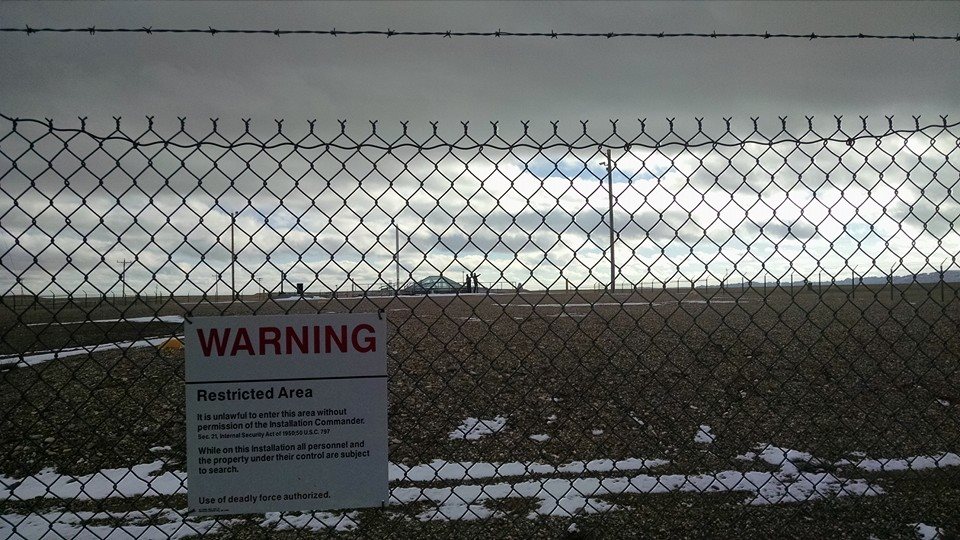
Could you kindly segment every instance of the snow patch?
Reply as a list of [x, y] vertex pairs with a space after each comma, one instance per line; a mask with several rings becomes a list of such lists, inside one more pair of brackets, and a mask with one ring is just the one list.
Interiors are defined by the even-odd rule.
[[[668, 460], [630, 458], [621, 460], [605, 459], [572, 462], [557, 466], [531, 462], [486, 463], [434, 461], [418, 465], [389, 464], [390, 482], [452, 483], [438, 486], [392, 486], [389, 505], [427, 502], [435, 507], [422, 511], [416, 518], [425, 521], [474, 520], [498, 516], [487, 506], [488, 501], [519, 497], [535, 500], [536, 507], [527, 517], [584, 515], [617, 509], [600, 497], [617, 494], [702, 493], [744, 493], [746, 504], [761, 505], [811, 501], [834, 497], [883, 495], [883, 489], [862, 479], [847, 479], [825, 472], [800, 472], [798, 464], [816, 465], [823, 462], [806, 453], [765, 444], [758, 453], [753, 452], [740, 457], [761, 460], [779, 468], [775, 471], [723, 471], [693, 475], [648, 473], [651, 469], [669, 464]], [[35, 498], [56, 498], [85, 500], [118, 497], [134, 498], [186, 493], [187, 475], [180, 471], [160, 471], [166, 462], [159, 460], [127, 468], [105, 469], [91, 475], [75, 476], [57, 474], [49, 469], [21, 480], [0, 476], [0, 500], [20, 501]], [[137, 520], [101, 530], [83, 522], [107, 517], [128, 520], [129, 512], [116, 515], [53, 512], [49, 514], [7, 515], [0, 519], [0, 532], [28, 537], [60, 536], [77, 537], [79, 532], [101, 537], [174, 538], [216, 531], [228, 521], [191, 521], [182, 511], [152, 510], [132, 514]], [[354, 513], [317, 512], [287, 515], [267, 513], [261, 525], [273, 529], [353, 530], [357, 525]], [[164, 511], [165, 522], [154, 525], [143, 525], [143, 519]], [[496, 480], [510, 476], [519, 477], [511, 481], [478, 484], [472, 482], [483, 479]], [[644, 471], [635, 475], [606, 476], [601, 473], [622, 473], [626, 471]], [[465, 431], [463, 437], [482, 422], [477, 421]], [[496, 422], [502, 430], [506, 419]], [[599, 476], [585, 477], [588, 472]]]
[[466, 418], [455, 430], [449, 433], [449, 439], [455, 439], [475, 440], [488, 435], [495, 434], [503, 430], [506, 424], [506, 417], [498, 416], [493, 419], [481, 419], [470, 417]]
[[[7, 538], [87, 538], [157, 540], [178, 539], [219, 532], [223, 526], [233, 523], [228, 520], [197, 520], [184, 517], [187, 510], [157, 509], [115, 512], [74, 512], [54, 511], [49, 513], [24, 515], [12, 514], [0, 516], [0, 536]], [[106, 519], [119, 520], [121, 525], [86, 525], [87, 522]], [[142, 523], [151, 519], [161, 522], [147, 525]]]
[[794, 475], [799, 474], [801, 466], [808, 465], [816, 467], [827, 464], [822, 460], [814, 457], [810, 453], [780, 447], [770, 444], [756, 446], [755, 448], [758, 452], [751, 451], [741, 455], [736, 456], [735, 459], [743, 461], [754, 461], [758, 459], [781, 470], [784, 474]]
[[0, 501], [7, 500], [18, 501], [36, 498], [55, 498], [81, 500], [97, 500], [116, 497], [157, 496], [180, 494], [186, 493], [187, 485], [187, 474], [181, 471], [160, 471], [166, 461], [157, 460], [149, 463], [140, 464], [127, 468], [103, 469], [93, 474], [76, 476], [60, 474], [49, 468], [44, 469], [38, 473], [22, 479], [12, 479], [0, 474]]
[[[582, 515], [617, 509], [601, 497], [618, 494], [701, 493], [743, 493], [745, 504], [760, 505], [802, 502], [838, 497], [883, 495], [884, 489], [863, 479], [846, 478], [816, 469], [830, 464], [806, 452], [765, 444], [736, 458], [745, 461], [761, 461], [776, 470], [721, 471], [698, 474], [654, 474], [649, 471], [670, 463], [661, 459], [600, 459], [553, 465], [531, 462], [449, 462], [441, 460], [410, 466], [394, 463], [389, 466], [390, 481], [422, 483], [435, 485], [393, 485], [389, 504], [430, 503], [432, 507], [418, 514], [417, 519], [428, 521], [469, 520], [498, 517], [487, 502], [517, 497], [534, 499], [535, 507], [528, 517]], [[0, 536], [40, 537], [51, 536], [75, 537], [86, 535], [97, 537], [178, 538], [217, 531], [230, 521], [184, 518], [184, 510], [155, 509], [114, 514], [106, 513], [52, 511], [48, 514], [6, 515], [0, 521]], [[61, 475], [49, 468], [21, 480], [0, 476], [0, 501], [21, 501], [37, 498], [86, 500], [119, 497], [132, 498], [184, 494], [188, 484], [184, 471], [162, 471], [166, 461], [158, 460], [128, 468], [106, 469], [90, 475]], [[357, 526], [355, 513], [316, 512], [291, 514], [266, 513], [261, 525], [270, 529], [354, 530]], [[831, 465], [847, 465], [873, 472], [926, 469], [960, 465], [960, 456], [950, 453], [889, 459], [868, 459], [859, 452], [856, 461], [846, 460]], [[463, 438], [479, 425], [492, 432], [504, 428], [507, 419], [498, 416], [492, 428], [480, 420], [468, 419]], [[920, 538], [939, 538], [943, 531], [923, 523], [914, 525]], [[116, 527], [83, 524], [106, 519], [120, 520]], [[166, 451], [166, 447], [154, 447], [153, 451]], [[622, 474], [634, 470], [639, 474]]]
[[754, 472], [722, 471], [717, 473], [694, 475], [641, 475], [626, 477], [534, 479], [520, 482], [429, 488], [399, 487], [391, 491], [391, 504], [404, 504], [426, 502], [437, 506], [437, 510], [430, 510], [431, 519], [462, 519], [473, 510], [489, 501], [515, 497], [536, 499], [540, 505], [528, 516], [532, 519], [541, 516], [571, 516], [612, 510], [613, 506], [598, 497], [619, 494], [657, 494], [675, 492], [700, 493], [723, 492], [741, 492], [747, 495], [746, 504], [761, 505], [809, 501], [833, 497], [882, 495], [883, 489], [860, 479], [842, 479], [827, 473], [803, 473], [796, 475], [773, 472]]
[[160, 345], [175, 337], [182, 339], [183, 336], [165, 336], [135, 341], [128, 341], [61, 349], [54, 351], [46, 351], [24, 355], [13, 355], [0, 358], [0, 367], [24, 367], [36, 365], [47, 361], [75, 356], [85, 355], [110, 350], [126, 350]]
[[938, 469], [949, 467], [960, 466], [960, 456], [954, 453], [941, 453], [936, 455], [926, 456], [915, 456], [904, 458], [889, 458], [871, 459], [859, 456], [854, 460], [842, 459], [834, 464], [838, 466], [853, 466], [859, 469], [871, 472], [883, 472], [913, 470]]
[[921, 523], [913, 524], [918, 540], [935, 540], [943, 538], [943, 530], [937, 527]]
[[550, 440], [550, 435], [544, 434], [534, 434], [529, 436], [530, 439], [540, 443]]
[[278, 512], [270, 512], [265, 514], [265, 519], [259, 526], [277, 531], [290, 530], [302, 531], [307, 530], [317, 532], [334, 530], [338, 532], [343, 532], [353, 530], [358, 526], [355, 520], [357, 513], [353, 512], [342, 514], [326, 512], [308, 512], [296, 514], [282, 514]]
[[126, 322], [131, 323], [150, 323], [157, 322], [175, 324], [180, 324], [184, 322], [183, 316], [177, 315], [167, 315], [163, 316], [152, 316], [125, 318], [88, 320], [70, 321], [57, 321], [25, 324], [26, 327], [45, 326], [58, 326], [91, 323]]
[[694, 442], [702, 444], [711, 444], [715, 440], [716, 436], [711, 432], [711, 427], [707, 425], [700, 425], [697, 432], [694, 437]]
[[[182, 471], [159, 472], [166, 461], [158, 460], [125, 468], [103, 469], [94, 474], [75, 476], [58, 473], [48, 468], [26, 478], [16, 479], [0, 475], [0, 501], [20, 501], [38, 498], [55, 498], [85, 500], [97, 500], [116, 497], [163, 496], [187, 493], [187, 473]], [[557, 466], [531, 462], [449, 462], [442, 460], [411, 466], [394, 463], [389, 464], [389, 481], [394, 482], [402, 481], [419, 482], [460, 481], [521, 476], [559, 474], [580, 474], [588, 472], [647, 470], [667, 465], [668, 460], [628, 458], [621, 460], [600, 459], [589, 461], [574, 461]]]
[[[23, 515], [11, 514], [0, 517], [0, 536], [7, 538], [88, 538], [154, 540], [178, 539], [217, 533], [226, 525], [235, 524], [236, 520], [213, 519], [203, 520], [186, 516], [186, 509], [151, 509], [142, 511], [137, 510], [118, 512], [70, 512], [56, 511], [45, 514], [35, 514]], [[266, 514], [260, 526], [266, 529], [278, 531], [288, 530], [327, 531], [349, 531], [356, 528], [356, 512], [344, 513], [318, 512], [282, 515], [275, 512]], [[91, 525], [87, 523], [109, 519], [119, 521], [118, 525]], [[145, 524], [149, 519], [157, 523]]]

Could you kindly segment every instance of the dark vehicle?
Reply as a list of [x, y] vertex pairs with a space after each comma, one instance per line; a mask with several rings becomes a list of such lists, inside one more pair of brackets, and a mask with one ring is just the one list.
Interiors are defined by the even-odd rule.
[[417, 295], [440, 294], [452, 294], [466, 292], [466, 288], [461, 284], [441, 275], [439, 276], [431, 276], [414, 282], [399, 290], [400, 294]]

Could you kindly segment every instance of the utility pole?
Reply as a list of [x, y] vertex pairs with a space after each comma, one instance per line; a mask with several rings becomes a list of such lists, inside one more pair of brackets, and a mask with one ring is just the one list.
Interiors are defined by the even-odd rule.
[[230, 249], [231, 253], [231, 289], [232, 293], [231, 301], [235, 301], [237, 298], [237, 294], [235, 278], [236, 250], [235, 252], [235, 225], [238, 212], [231, 212], [231, 224], [230, 231], [231, 245]]
[[124, 299], [126, 295], [125, 272], [128, 266], [132, 264], [132, 260], [131, 263], [124, 259], [120, 261], [117, 261], [121, 263], [122, 267], [120, 278], [122, 286], [122, 296]]
[[395, 226], [395, 250], [394, 255], [396, 274], [396, 287], [395, 291], [399, 294], [400, 284], [400, 258], [399, 237], [400, 235], [399, 226]]
[[611, 293], [615, 291], [616, 274], [615, 255], [614, 224], [613, 192], [612, 183], [612, 176], [613, 166], [611, 154], [611, 150], [607, 148], [606, 155], [606, 162], [601, 162], [601, 165], [606, 165], [607, 171], [609, 211], [609, 242], [611, 274], [610, 285], [609, 289]]

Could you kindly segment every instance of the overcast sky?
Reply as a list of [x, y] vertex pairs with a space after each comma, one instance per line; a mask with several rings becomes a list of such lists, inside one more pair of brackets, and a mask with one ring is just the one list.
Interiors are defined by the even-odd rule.
[[[695, 117], [705, 117], [707, 129], [719, 130], [726, 116], [747, 132], [749, 117], [791, 116], [802, 127], [805, 114], [820, 117], [824, 129], [835, 125], [831, 115], [871, 115], [879, 131], [886, 127], [883, 115], [897, 115], [906, 126], [917, 113], [936, 124], [940, 114], [960, 115], [960, 44], [951, 41], [793, 40], [462, 38], [182, 35], [1, 34], [0, 39], [0, 111], [9, 116], [49, 118], [70, 126], [82, 115], [94, 129], [109, 130], [113, 116], [124, 116], [124, 125], [143, 129], [145, 115], [154, 115], [161, 129], [173, 129], [182, 115], [200, 136], [215, 116], [224, 130], [240, 130], [240, 118], [252, 118], [255, 130], [275, 130], [272, 118], [283, 118], [285, 127], [305, 129], [307, 119], [317, 119], [318, 133], [337, 132], [339, 118], [362, 131], [374, 119], [388, 133], [397, 133], [402, 119], [418, 130], [437, 119], [446, 133], [457, 133], [461, 119], [487, 134], [490, 121], [500, 121], [503, 130], [518, 130], [520, 119], [546, 130], [551, 119], [576, 128], [580, 119], [602, 127], [608, 119], [619, 119], [635, 131], [641, 116], [662, 127], [667, 116], [692, 133]], [[224, 3], [4, 3], [0, 3], [0, 26], [140, 26], [426, 30], [782, 32], [956, 34], [960, 28], [957, 3], [680, 3]], [[428, 270], [494, 263], [485, 274], [523, 282], [545, 260], [553, 267], [539, 272], [545, 281], [603, 273], [603, 235], [588, 233], [600, 223], [605, 192], [597, 192], [596, 154], [567, 155], [567, 171], [542, 161], [543, 173], [515, 171], [508, 160], [493, 177], [473, 171], [456, 184], [468, 194], [471, 180], [491, 197], [446, 197], [447, 211], [472, 208], [445, 242], [454, 247], [442, 253], [427, 249], [451, 223], [419, 219], [408, 211], [422, 195], [426, 205], [449, 188], [442, 177], [434, 192], [404, 192], [402, 182], [391, 191], [381, 182], [381, 205], [355, 198], [347, 202], [357, 215], [338, 217], [340, 227], [355, 227], [368, 208], [379, 207], [365, 222], [369, 234], [350, 237], [358, 253], [334, 245], [351, 236], [328, 227], [294, 227], [296, 202], [275, 197], [243, 208], [245, 239], [267, 251], [288, 243], [321, 250], [319, 256], [294, 269], [297, 249], [280, 257], [297, 280], [314, 281], [319, 259], [332, 249], [343, 266], [332, 273], [370, 282], [391, 268], [388, 245], [390, 217], [413, 230], [409, 247], [431, 256]], [[706, 230], [724, 212], [699, 210], [699, 225], [676, 235], [695, 205], [709, 197], [689, 192], [696, 163], [708, 157], [720, 165], [734, 158], [688, 152], [673, 166], [649, 155], [626, 156], [619, 165], [671, 193], [654, 203], [656, 185], [619, 182], [624, 247], [636, 256], [623, 262], [625, 278], [635, 280], [649, 273], [664, 279], [681, 270], [694, 278], [709, 265], [682, 256], [684, 245], [638, 247], [640, 242], [672, 234], [688, 243], [716, 231], [714, 246], [700, 254], [713, 261], [724, 238], [734, 236], [746, 244], [737, 261], [721, 260], [710, 271], [724, 275], [738, 260], [748, 276], [768, 263], [781, 273], [792, 264], [813, 272], [821, 255], [837, 269], [853, 257], [863, 265], [910, 259], [920, 272], [929, 258], [955, 254], [937, 243], [956, 236], [957, 190], [941, 189], [942, 209], [919, 210], [910, 227], [928, 243], [902, 239], [914, 252], [857, 253], [856, 246], [868, 233], [851, 233], [881, 217], [891, 220], [878, 246], [902, 231], [913, 208], [931, 177], [915, 174], [907, 190], [892, 196], [893, 180], [838, 180], [830, 195], [785, 180], [756, 207], [727, 192], [711, 202], [729, 213], [735, 202], [748, 205], [721, 231]], [[24, 213], [5, 214], [2, 225], [34, 243], [5, 254], [3, 283], [9, 286], [17, 273], [37, 290], [51, 286], [49, 269], [63, 267], [65, 255], [31, 267], [32, 256], [50, 257], [50, 232], [30, 228], [30, 217], [60, 220], [47, 207], [74, 208], [76, 226], [68, 269], [80, 281], [104, 252], [112, 259], [135, 255], [123, 243], [155, 241], [128, 277], [149, 288], [153, 274], [171, 290], [186, 281], [207, 284], [229, 255], [219, 249], [200, 269], [198, 254], [182, 250], [183, 235], [160, 230], [128, 230], [132, 216], [112, 216], [127, 233], [119, 239], [95, 230], [99, 214], [65, 194], [53, 202], [36, 190], [23, 193]], [[958, 171], [929, 147], [949, 148], [955, 137], [934, 134], [914, 141], [912, 158], [955, 180]], [[213, 199], [191, 198], [213, 243], [228, 219]], [[174, 216], [185, 209], [183, 192], [153, 196], [155, 217]], [[557, 229], [563, 221], [580, 223], [584, 229], [533, 247], [521, 240]], [[736, 226], [746, 216], [777, 231], [773, 241], [756, 241]], [[535, 196], [553, 209], [567, 212], [547, 224], [523, 201]], [[430, 163], [418, 157], [410, 182], [429, 177]], [[494, 231], [475, 224], [485, 213], [503, 225]], [[571, 257], [585, 264], [561, 272], [555, 263]], [[922, 224], [934, 217], [944, 225], [932, 237]], [[255, 220], [274, 212], [274, 228], [262, 229]], [[801, 261], [788, 252], [806, 246], [814, 253]], [[313, 205], [321, 213], [335, 212], [332, 201]], [[521, 216], [534, 220], [518, 230], [510, 221]], [[259, 269], [264, 262], [249, 254], [245, 263]], [[661, 249], [680, 258], [653, 260]], [[6, 187], [30, 179], [5, 176]], [[298, 202], [307, 205], [323, 193], [316, 191]], [[495, 245], [496, 237], [514, 238], [513, 243]], [[565, 181], [536, 188], [549, 177]], [[778, 246], [776, 234], [796, 244]], [[487, 204], [506, 195], [511, 204]], [[855, 203], [837, 205], [837, 194]], [[467, 249], [453, 265], [457, 247]], [[70, 244], [70, 230], [58, 239]], [[397, 172], [380, 172], [384, 181]], [[353, 174], [364, 165], [350, 163]]]
[[[743, 40], [678, 39], [412, 38], [295, 36], [111, 35], [0, 35], [0, 92], [6, 114], [49, 117], [174, 116], [302, 120], [306, 118], [396, 121], [455, 120], [490, 121], [632, 118], [855, 114], [942, 114], [956, 111], [960, 100], [960, 46], [954, 42]], [[147, 26], [292, 28], [577, 31], [811, 32], [956, 34], [960, 29], [960, 8], [953, 2], [772, 2], [562, 3], [528, 2], [325, 3], [3, 2], [0, 6], [3, 26]]]

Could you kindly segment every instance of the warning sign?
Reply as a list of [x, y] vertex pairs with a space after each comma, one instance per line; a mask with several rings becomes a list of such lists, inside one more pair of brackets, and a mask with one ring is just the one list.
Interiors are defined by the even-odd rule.
[[381, 506], [388, 497], [386, 325], [376, 314], [336, 314], [193, 318], [185, 326], [188, 505], [191, 512], [208, 515]]

